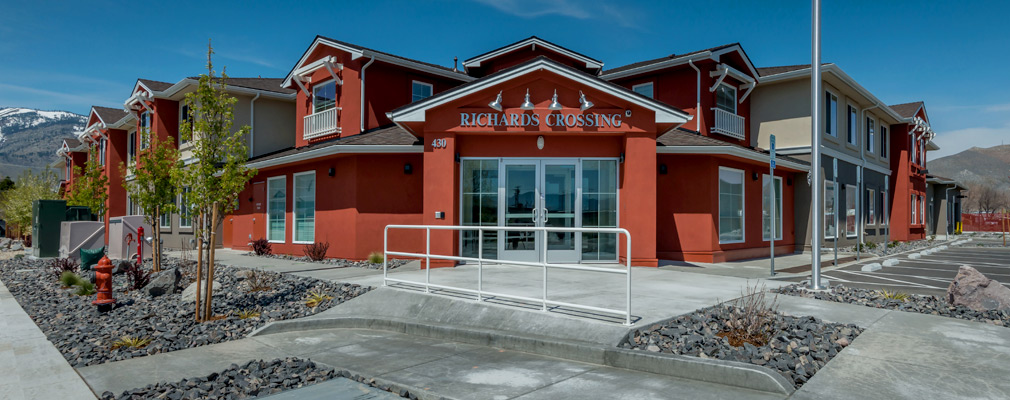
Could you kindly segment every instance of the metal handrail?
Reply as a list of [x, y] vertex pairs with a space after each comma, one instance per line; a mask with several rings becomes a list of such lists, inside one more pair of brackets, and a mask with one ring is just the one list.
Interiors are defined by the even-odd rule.
[[[487, 296], [499, 297], [532, 302], [540, 302], [542, 306], [541, 311], [547, 312], [550, 305], [623, 315], [625, 319], [624, 325], [631, 326], [631, 236], [629, 230], [622, 228], [576, 228], [554, 227], [518, 227], [439, 225], [387, 225], [384, 230], [383, 286], [388, 286], [388, 282], [423, 285], [425, 293], [431, 293], [431, 288], [450, 290], [475, 294], [479, 303]], [[550, 268], [568, 270], [574, 270], [626, 275], [626, 298], [624, 310], [597, 307], [557, 301], [548, 299], [548, 272]], [[619, 269], [583, 266], [579, 264], [551, 263], [547, 262], [546, 236], [548, 232], [597, 233], [606, 233], [623, 234], [626, 239], [625, 269]], [[540, 298], [536, 298], [492, 292], [483, 290], [483, 265], [486, 261], [495, 264], [507, 264], [536, 267], [541, 267], [543, 271], [542, 294]], [[543, 242], [540, 262], [492, 260], [483, 258], [483, 243], [484, 231], [531, 231], [542, 232]], [[430, 264], [432, 258], [446, 260], [476, 262], [478, 267], [477, 290], [434, 284], [430, 282]], [[478, 257], [471, 257], [431, 254], [431, 230], [478, 231]], [[424, 258], [425, 280], [421, 282], [390, 278], [388, 274], [388, 259], [389, 255], [407, 257]], [[393, 251], [388, 250], [388, 233], [390, 229], [425, 230], [425, 253]]]

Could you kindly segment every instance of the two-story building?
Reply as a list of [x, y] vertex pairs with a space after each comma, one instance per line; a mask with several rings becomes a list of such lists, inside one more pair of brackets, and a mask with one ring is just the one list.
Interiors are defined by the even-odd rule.
[[60, 162], [51, 165], [59, 168], [61, 180], [60, 182], [59, 195], [65, 198], [70, 192], [76, 179], [84, 169], [88, 154], [88, 146], [76, 138], [67, 138], [62, 141], [60, 146], [56, 153]]
[[[109, 232], [109, 222], [111, 218], [128, 215], [123, 171], [121, 167], [127, 156], [127, 137], [135, 122], [134, 116], [122, 109], [94, 106], [89, 113], [86, 129], [79, 135], [80, 141], [90, 144], [90, 151], [98, 153], [97, 159], [102, 168], [102, 173], [107, 183], [106, 191], [107, 195], [105, 214], [98, 217], [105, 223], [105, 231]], [[105, 239], [108, 244], [108, 234]]]
[[891, 140], [891, 169], [895, 172], [891, 188], [894, 194], [892, 212], [890, 216], [893, 228], [891, 238], [901, 241], [925, 239], [927, 230], [927, 218], [932, 207], [927, 206], [927, 151], [940, 149], [931, 141], [935, 135], [930, 125], [924, 103], [920, 101], [889, 106], [902, 118], [892, 128], [894, 134]]

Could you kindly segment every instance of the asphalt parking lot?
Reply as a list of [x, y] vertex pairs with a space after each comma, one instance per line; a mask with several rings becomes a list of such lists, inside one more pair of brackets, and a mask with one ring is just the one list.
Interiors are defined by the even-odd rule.
[[[943, 296], [961, 265], [970, 265], [988, 277], [997, 280], [1006, 286], [1010, 286], [1010, 248], [986, 247], [978, 247], [976, 242], [970, 242], [964, 245], [949, 248], [914, 260], [908, 258], [908, 253], [896, 256], [899, 262], [896, 266], [884, 267], [878, 271], [870, 272], [861, 271], [864, 265], [872, 263], [882, 263], [886, 258], [873, 259], [821, 273], [832, 285], [841, 284], [846, 286], [877, 290], [883, 289], [908, 293]], [[795, 278], [793, 280], [799, 281], [807, 278]]]

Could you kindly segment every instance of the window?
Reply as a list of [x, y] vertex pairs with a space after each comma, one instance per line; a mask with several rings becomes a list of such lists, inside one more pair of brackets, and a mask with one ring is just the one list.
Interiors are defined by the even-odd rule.
[[330, 81], [325, 83], [313, 86], [313, 113], [317, 113], [335, 108], [336, 100], [336, 81]]
[[875, 209], [876, 209], [876, 201], [875, 190], [871, 189], [867, 189], [867, 201], [868, 215], [867, 213], [868, 224], [873, 225], [877, 224]]
[[875, 126], [875, 121], [870, 117], [866, 117], [866, 150], [870, 153], [874, 153], [875, 139], [875, 134], [874, 130]]
[[189, 187], [183, 187], [181, 195], [180, 193], [178, 202], [179, 206], [179, 228], [192, 228], [192, 219], [191, 215], [192, 213], [191, 206], [187, 198], [191, 190]]
[[412, 81], [412, 102], [416, 102], [432, 96], [433, 94], [433, 86], [427, 83], [416, 81]]
[[918, 141], [919, 145], [919, 164], [924, 167], [925, 167], [926, 154], [925, 153], [925, 140], [920, 140]]
[[[582, 223], [584, 227], [618, 228], [618, 160], [583, 160], [582, 165]], [[618, 257], [618, 235], [609, 233], [582, 233], [582, 261], [615, 261]]]
[[71, 156], [68, 154], [65, 158], [65, 176], [68, 180], [72, 175], [73, 171], [72, 172], [71, 161]]
[[294, 209], [294, 222], [293, 243], [310, 243], [314, 242], [315, 193], [316, 189], [315, 180], [315, 171], [311, 171], [293, 175]]
[[144, 111], [140, 117], [140, 125], [139, 129], [140, 135], [140, 150], [148, 149], [150, 140], [151, 120], [151, 113], [148, 111]]
[[171, 227], [171, 214], [165, 213], [161, 213], [159, 219], [159, 227], [163, 229], [170, 229]]
[[919, 197], [920, 217], [920, 224], [925, 224], [926, 220], [925, 207], [925, 199], [924, 197], [920, 195]]
[[719, 175], [719, 235], [720, 243], [735, 243], [744, 241], [744, 171], [726, 168], [720, 168]]
[[[762, 230], [763, 240], [770, 240], [771, 234], [771, 215], [772, 193], [770, 182], [769, 175], [764, 175], [762, 185], [763, 198], [762, 201]], [[783, 200], [782, 193], [782, 177], [774, 177], [774, 218], [775, 240], [782, 240], [782, 209]]]
[[[463, 159], [461, 163], [461, 225], [472, 226], [498, 226], [498, 182], [499, 164], [497, 159]], [[478, 241], [481, 236], [477, 231], [464, 230], [460, 232], [462, 245], [462, 254], [466, 257], [476, 257], [480, 255], [484, 257], [493, 259], [497, 258], [498, 233], [494, 231], [484, 231], [483, 236], [482, 251], [478, 247]]]
[[856, 187], [852, 185], [845, 185], [846, 207], [846, 233], [847, 237], [855, 237], [857, 234], [858, 225], [857, 212], [857, 195], [858, 193]]
[[642, 95], [650, 98], [654, 98], [654, 87], [652, 82], [648, 82], [650, 83], [646, 83], [635, 85], [632, 88], [633, 91]]
[[128, 164], [133, 164], [136, 159], [136, 145], [137, 135], [136, 131], [132, 131], [134, 132], [130, 132], [128, 141], [127, 145], [128, 159]]
[[[189, 142], [183, 138], [183, 127], [189, 125], [192, 129], [192, 125], [189, 110], [189, 106], [183, 102], [180, 102], [179, 121], [179, 139], [178, 143], [181, 145]], [[192, 134], [192, 132], [189, 133]]]
[[849, 144], [856, 145], [857, 126], [858, 122], [857, 114], [857, 110], [852, 105], [847, 106], [848, 111], [847, 136], [847, 140]]
[[736, 108], [737, 102], [737, 92], [735, 88], [725, 84], [721, 84], [716, 90], [716, 107], [725, 111], [736, 114], [737, 110]]
[[107, 140], [103, 138], [99, 140], [99, 159], [100, 165], [105, 166], [106, 164], [106, 154]]
[[267, 191], [268, 199], [267, 203], [268, 241], [284, 243], [285, 236], [286, 178], [283, 176], [270, 178], [267, 181]]
[[837, 220], [835, 214], [835, 187], [834, 182], [826, 181], [824, 183], [824, 239], [836, 238], [836, 224]]
[[837, 111], [838, 107], [837, 102], [837, 97], [829, 92], [825, 92], [825, 111], [824, 115], [825, 121], [825, 133], [836, 138], [838, 134], [837, 129], [838, 122], [837, 117]]
[[910, 139], [911, 155], [911, 160], [913, 163], [917, 162], [917, 149], [918, 147], [913, 133]]
[[[882, 213], [881, 211], [882, 218], [881, 225], [886, 226], [889, 224], [889, 215], [887, 199], [887, 193], [886, 189], [881, 191], [881, 201]], [[885, 184], [886, 187], [886, 181]]]
[[882, 157], [888, 157], [887, 149], [888, 141], [888, 128], [884, 125], [880, 125], [880, 153]]
[[910, 205], [911, 211], [911, 224], [916, 224], [917, 222], [917, 215], [916, 211], [918, 207], [916, 203], [917, 197], [913, 194], [910, 201], [911, 207]]

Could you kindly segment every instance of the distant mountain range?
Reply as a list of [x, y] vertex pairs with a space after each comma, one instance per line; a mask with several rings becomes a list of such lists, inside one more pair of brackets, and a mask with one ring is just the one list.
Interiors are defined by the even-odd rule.
[[48, 111], [23, 108], [0, 108], [0, 177], [9, 176], [14, 179], [26, 169], [39, 170], [56, 160], [56, 152], [62, 140], [73, 136], [75, 132], [84, 130], [87, 120], [86, 116], [64, 111]]
[[927, 165], [930, 174], [955, 179], [964, 183], [975, 181], [995, 181], [1000, 188], [1010, 190], [1010, 145], [1000, 145], [987, 148], [974, 147], [956, 154], [929, 161]]

